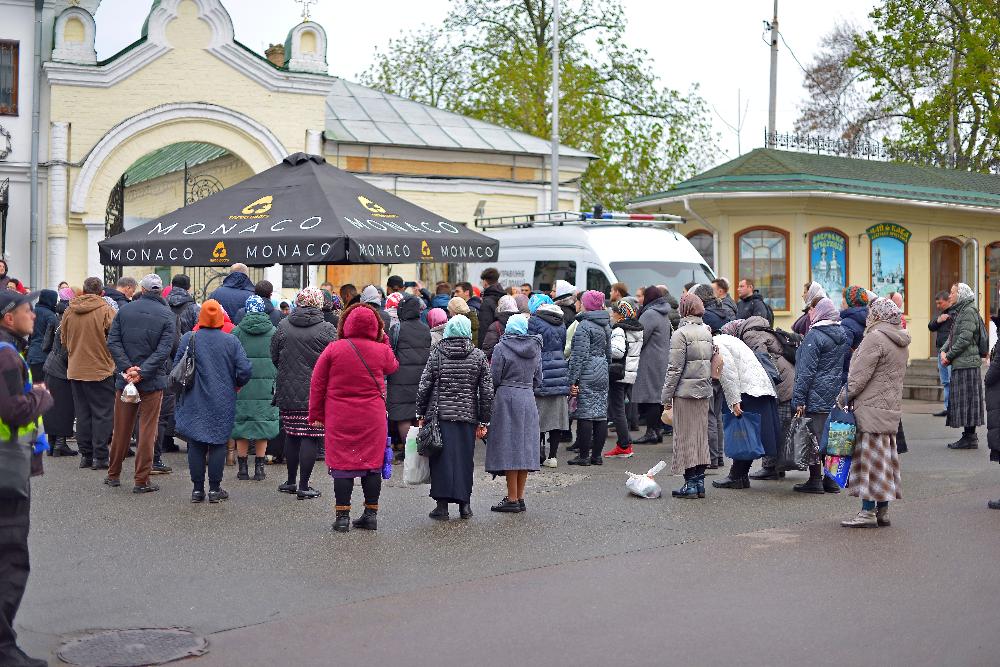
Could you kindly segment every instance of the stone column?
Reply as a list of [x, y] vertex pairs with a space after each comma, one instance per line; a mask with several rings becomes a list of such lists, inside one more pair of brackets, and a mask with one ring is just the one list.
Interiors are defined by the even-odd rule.
[[306, 129], [306, 139], [305, 152], [312, 155], [323, 155], [323, 132], [319, 130]]
[[47, 287], [54, 289], [59, 282], [66, 279], [66, 254], [68, 230], [67, 223], [67, 202], [68, 186], [67, 171], [69, 126], [67, 122], [51, 122], [49, 145], [51, 162], [48, 172], [48, 179], [50, 200], [48, 209], [49, 217], [46, 231], [47, 241], [47, 260], [48, 272]]
[[105, 238], [105, 221], [89, 219], [82, 221], [87, 233], [87, 277], [100, 277], [103, 281], [104, 272], [103, 267], [100, 261], [98, 243]]

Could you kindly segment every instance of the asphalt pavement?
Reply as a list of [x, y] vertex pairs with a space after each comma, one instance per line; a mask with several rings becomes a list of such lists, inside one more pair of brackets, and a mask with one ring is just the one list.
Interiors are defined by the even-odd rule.
[[[637, 456], [583, 469], [564, 466], [530, 475], [524, 515], [502, 515], [488, 511], [506, 488], [477, 469], [472, 520], [432, 521], [426, 486], [406, 487], [396, 478], [384, 486], [377, 532], [332, 533], [332, 483], [318, 466], [313, 478], [324, 497], [309, 502], [276, 492], [284, 467], [269, 466], [266, 482], [235, 481], [235, 468], [227, 468], [225, 486], [233, 496], [226, 503], [191, 505], [184, 453], [165, 456], [174, 473], [154, 478], [163, 488], [156, 494], [133, 496], [126, 474], [119, 490], [102, 485], [103, 472], [79, 471], [76, 459], [46, 459], [46, 475], [33, 483], [32, 578], [17, 622], [23, 645], [31, 654], [53, 656], [60, 643], [91, 629], [184, 626], [209, 639], [208, 655], [184, 662], [195, 667], [292, 664], [525, 665], [978, 665], [1000, 665], [1000, 635], [996, 631], [1000, 594], [1000, 512], [986, 509], [986, 499], [1000, 497], [1000, 467], [989, 463], [983, 428], [978, 451], [950, 451], [944, 446], [958, 434], [930, 414], [938, 405], [909, 402], [904, 420], [910, 452], [902, 456], [904, 499], [892, 504], [892, 528], [849, 530], [838, 525], [860, 505], [848, 495], [799, 495], [790, 488], [807, 474], [794, 472], [781, 482], [756, 482], [746, 491], [712, 489], [704, 501], [669, 498], [681, 478], [658, 475], [667, 497], [651, 501], [626, 494], [625, 471], [642, 472], [670, 455], [670, 445], [636, 446]], [[355, 516], [363, 502], [355, 489]]]

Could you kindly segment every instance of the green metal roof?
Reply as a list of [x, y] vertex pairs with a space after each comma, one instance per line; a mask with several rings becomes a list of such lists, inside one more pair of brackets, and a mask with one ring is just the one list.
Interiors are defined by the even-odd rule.
[[707, 171], [679, 184], [670, 190], [633, 199], [632, 204], [693, 194], [719, 193], [820, 191], [987, 207], [1000, 207], [1000, 176], [934, 167], [759, 148]]
[[128, 185], [133, 185], [165, 175], [183, 170], [185, 163], [190, 167], [205, 163], [225, 156], [230, 153], [225, 149], [211, 144], [194, 142], [182, 142], [170, 145], [152, 152], [141, 158], [131, 165], [126, 172]]

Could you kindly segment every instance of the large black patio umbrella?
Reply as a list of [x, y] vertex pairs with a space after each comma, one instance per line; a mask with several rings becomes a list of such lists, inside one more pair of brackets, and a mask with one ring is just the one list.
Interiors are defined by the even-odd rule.
[[148, 265], [223, 266], [238, 262], [254, 266], [281, 264], [395, 264], [421, 262], [482, 262], [496, 259], [499, 242], [423, 209], [327, 163], [323, 157], [298, 153], [286, 157], [280, 164], [198, 202], [100, 242], [100, 258], [103, 265], [123, 266]]

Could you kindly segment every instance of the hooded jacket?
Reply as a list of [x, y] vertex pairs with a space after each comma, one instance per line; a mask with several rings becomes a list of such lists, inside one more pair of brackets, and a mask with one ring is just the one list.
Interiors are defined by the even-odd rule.
[[672, 401], [674, 397], [692, 399], [707, 399], [713, 396], [711, 365], [714, 346], [711, 332], [700, 317], [688, 316], [680, 320], [680, 327], [671, 335], [670, 358], [661, 395], [661, 403], [666, 404]]
[[609, 387], [609, 366], [611, 358], [610, 337], [611, 339], [610, 318], [606, 310], [581, 312], [577, 317], [578, 325], [572, 339], [572, 350], [569, 362], [569, 376], [570, 384], [579, 388], [577, 408], [572, 416], [578, 419], [606, 419]]
[[179, 343], [174, 362], [179, 362], [191, 339], [195, 337], [195, 383], [185, 394], [178, 396], [175, 416], [177, 432], [189, 439], [213, 445], [224, 445], [229, 439], [234, 427], [235, 409], [238, 388], [244, 386], [251, 378], [252, 366], [237, 338], [218, 329], [205, 328], [185, 334]]
[[704, 302], [705, 312], [702, 318], [704, 324], [709, 326], [713, 334], [719, 333], [723, 326], [733, 319], [729, 312], [718, 299], [712, 298]]
[[805, 405], [807, 412], [829, 413], [843, 384], [843, 371], [845, 360], [851, 353], [848, 335], [841, 324], [829, 322], [816, 322], [812, 326], [796, 352], [796, 374], [792, 399], [793, 408]]
[[750, 296], [741, 298], [737, 306], [737, 319], [746, 319], [750, 317], [757, 316], [761, 317], [768, 321], [768, 326], [773, 326], [773, 315], [758, 290], [754, 290]]
[[497, 309], [499, 300], [505, 293], [502, 287], [498, 283], [487, 287], [482, 291], [481, 304], [479, 310], [479, 335], [478, 346], [482, 349], [486, 334], [492, 324], [498, 317]]
[[247, 298], [254, 294], [254, 284], [248, 275], [238, 272], [228, 274], [223, 281], [222, 286], [213, 291], [208, 298], [217, 300], [231, 319], [235, 318], [238, 311], [245, 306]]
[[[34, 309], [35, 315], [34, 329], [29, 341], [27, 356], [28, 363], [33, 366], [44, 364], [47, 355], [43, 348], [44, 339], [49, 326], [59, 322], [55, 310], [58, 300], [58, 294], [52, 290], [45, 289], [40, 292], [39, 299]], [[44, 378], [34, 378], [34, 382], [43, 382]]]
[[43, 350], [47, 356], [43, 368], [46, 377], [52, 376], [67, 381], [68, 354], [61, 340], [61, 317], [69, 303], [60, 301], [57, 305], [55, 310], [57, 317], [49, 326], [44, 337]]
[[416, 414], [415, 404], [421, 375], [429, 357], [431, 339], [429, 326], [420, 321], [421, 298], [408, 294], [400, 304], [397, 310], [399, 322], [390, 333], [390, 338], [399, 368], [388, 380], [388, 405], [389, 419], [393, 421], [404, 421], [414, 419]]
[[454, 337], [444, 339], [434, 348], [421, 374], [416, 401], [417, 417], [425, 417], [436, 408], [438, 419], [444, 421], [489, 424], [490, 420], [494, 391], [489, 365], [483, 352], [473, 346], [471, 339]]
[[570, 391], [569, 372], [569, 365], [564, 355], [567, 334], [561, 310], [556, 305], [541, 306], [528, 321], [528, 333], [540, 336], [542, 341], [541, 363], [542, 367], [542, 380], [535, 392], [536, 396], [568, 396]]
[[726, 294], [720, 301], [722, 311], [726, 314], [726, 320], [727, 322], [737, 318], [737, 305], [730, 295]]
[[[270, 299], [263, 299], [265, 306], [265, 313], [275, 327], [283, 318], [280, 310], [276, 309]], [[239, 324], [246, 315], [246, 310], [245, 305], [238, 310], [233, 320], [234, 324]], [[336, 316], [331, 321], [331, 316], [324, 310], [324, 318], [335, 326], [337, 325]]]
[[111, 376], [115, 369], [115, 363], [108, 349], [107, 337], [116, 314], [100, 295], [84, 294], [71, 300], [63, 317], [60, 328], [61, 340], [68, 353], [67, 377], [71, 380], [86, 381], [102, 381]]
[[399, 366], [386, 338], [377, 341], [379, 334], [378, 315], [368, 308], [360, 307], [349, 312], [342, 328], [344, 337], [327, 346], [316, 363], [309, 389], [309, 422], [323, 422], [325, 430], [325, 463], [329, 469], [343, 471], [381, 470], [384, 462], [387, 434], [386, 410], [384, 400], [386, 389], [385, 377], [394, 374]]
[[665, 298], [661, 297], [645, 304], [640, 311], [639, 320], [643, 327], [643, 349], [640, 358], [636, 380], [632, 392], [632, 400], [636, 403], [659, 404], [669, 361], [672, 326], [669, 319], [671, 308]]
[[270, 355], [277, 372], [273, 402], [281, 411], [305, 411], [309, 409], [309, 387], [314, 368], [322, 352], [337, 336], [337, 328], [325, 321], [321, 310], [313, 307], [298, 307], [280, 322], [270, 342]]
[[507, 322], [511, 316], [518, 313], [504, 312], [498, 312], [490, 326], [486, 328], [483, 335], [481, 349], [487, 354], [487, 359], [491, 358], [494, 350], [500, 339], [504, 334]]
[[643, 344], [643, 325], [635, 318], [626, 318], [612, 326], [611, 343], [611, 358], [613, 362], [625, 358], [625, 377], [619, 382], [630, 385], [634, 384], [637, 376], [640, 357]]
[[841, 323], [848, 335], [848, 342], [851, 349], [856, 350], [862, 341], [864, 336], [868, 311], [868, 307], [851, 307], [840, 311]]
[[720, 380], [727, 405], [732, 406], [742, 401], [743, 394], [755, 397], [771, 396], [776, 398], [776, 393], [770, 378], [752, 350], [740, 339], [725, 333], [713, 337], [713, 341], [718, 348], [723, 361], [723, 365]]
[[901, 417], [903, 379], [906, 372], [908, 349], [911, 339], [909, 333], [898, 326], [885, 322], [876, 322], [868, 330], [859, 348], [855, 351], [847, 381], [846, 399], [853, 404], [858, 431], [873, 433], [897, 433]]
[[975, 299], [971, 298], [953, 305], [953, 326], [944, 350], [952, 368], [957, 369], [979, 368], [981, 364], [978, 345], [979, 337], [979, 316]]
[[234, 329], [233, 334], [241, 344], [252, 366], [251, 378], [238, 394], [232, 438], [251, 440], [270, 440], [277, 437], [279, 429], [279, 410], [273, 403], [275, 382], [277, 371], [270, 355], [270, 343], [276, 330], [266, 313], [248, 313]]
[[175, 335], [178, 340], [186, 333], [192, 330], [197, 324], [200, 311], [200, 307], [188, 291], [178, 287], [173, 287], [170, 293], [166, 298], [166, 302], [175, 317]]
[[782, 355], [783, 347], [773, 332], [764, 329], [769, 328], [765, 319], [755, 316], [744, 321], [738, 332], [738, 337], [745, 342], [752, 351], [767, 354], [775, 364], [779, 372], [780, 380], [776, 388], [778, 403], [791, 402], [795, 380], [795, 367]]
[[163, 390], [167, 384], [167, 377], [172, 367], [171, 353], [174, 348], [174, 317], [158, 290], [141, 293], [138, 298], [121, 307], [112, 324], [108, 339], [108, 347], [115, 361], [118, 372], [115, 377], [116, 389], [124, 389], [126, 382], [121, 373], [137, 365], [142, 379], [136, 386], [141, 393]]
[[576, 320], [577, 313], [576, 308], [576, 296], [572, 293], [559, 296], [554, 302], [563, 312], [564, 323], [568, 329]]

